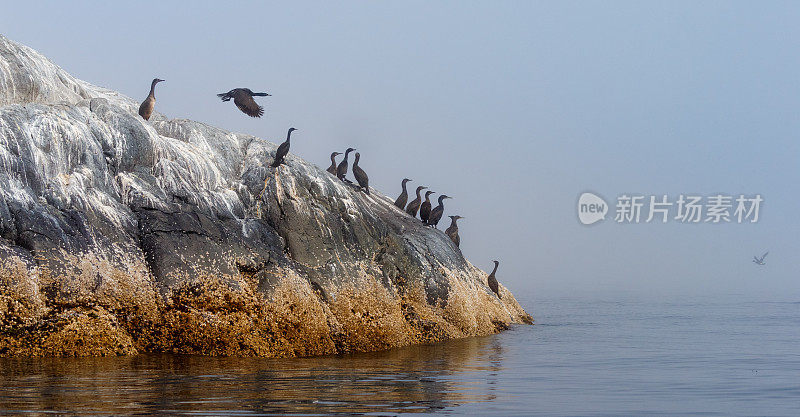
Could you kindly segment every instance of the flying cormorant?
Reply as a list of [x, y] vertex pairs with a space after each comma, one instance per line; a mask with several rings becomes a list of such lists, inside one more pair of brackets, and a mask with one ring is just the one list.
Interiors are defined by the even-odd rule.
[[338, 152], [333, 152], [330, 157], [331, 161], [331, 165], [327, 168], [327, 172], [328, 172], [333, 175], [336, 176], [336, 172], [337, 166], [335, 160], [336, 156], [342, 154]]
[[436, 192], [430, 191], [426, 191], [425, 196], [425, 201], [421, 204], [419, 212], [420, 217], [425, 225], [428, 222], [432, 207], [431, 203], [428, 196]]
[[457, 220], [463, 218], [462, 216], [456, 215], [455, 216], [451, 215], [451, 225], [447, 228], [445, 232], [455, 244], [458, 248], [460, 245], [460, 238], [458, 233], [458, 229]]
[[766, 265], [764, 261], [764, 259], [768, 254], [770, 252], [765, 252], [760, 258], [756, 256], [754, 256], [753, 262], [757, 264], [758, 265]]
[[406, 212], [413, 217], [416, 217], [417, 212], [420, 206], [421, 198], [420, 191], [428, 188], [424, 186], [418, 186], [416, 189], [416, 198], [409, 203], [406, 208]]
[[273, 167], [277, 167], [284, 162], [284, 157], [288, 154], [290, 146], [290, 137], [293, 131], [298, 130], [298, 129], [292, 127], [288, 131], [286, 140], [278, 147], [275, 158], [273, 162], [270, 166]]
[[499, 262], [495, 260], [493, 261], [495, 265], [493, 270], [489, 276], [488, 277], [487, 282], [488, 280], [488, 285], [493, 292], [499, 297], [497, 298], [501, 298], [499, 294], [499, 285], [497, 280], [495, 276], [495, 274], [498, 268]]
[[360, 153], [356, 152], [355, 155], [355, 160], [353, 164], [353, 174], [362, 190], [368, 195], [370, 194], [368, 184], [369, 180], [368, 176], [364, 170], [358, 165], [360, 158]]
[[156, 84], [165, 80], [154, 78], [151, 83], [151, 88], [149, 94], [145, 100], [140, 105], [138, 113], [143, 119], [148, 120], [151, 116], [154, 109], [156, 99], [155, 101], [154, 91]]
[[253, 96], [271, 96], [267, 93], [255, 93], [247, 88], [236, 88], [226, 93], [217, 94], [222, 100], [226, 102], [233, 98], [236, 106], [243, 112], [249, 116], [254, 117], [261, 117], [264, 113], [264, 109], [254, 101]]
[[402, 210], [403, 210], [407, 202], [408, 198], [408, 194], [406, 186], [407, 182], [412, 181], [411, 179], [404, 178], [402, 181], [402, 191], [398, 198], [395, 200], [394, 205]]
[[427, 224], [436, 228], [438, 224], [442, 217], [444, 208], [443, 204], [443, 200], [453, 198], [446, 195], [440, 195], [438, 199], [438, 205], [434, 208], [432, 210], [428, 220]]
[[345, 153], [344, 159], [341, 161], [337, 167], [336, 174], [337, 178], [341, 180], [347, 182], [351, 182], [345, 178], [348, 171], [348, 157], [349, 153], [356, 150], [352, 148], [348, 148]]

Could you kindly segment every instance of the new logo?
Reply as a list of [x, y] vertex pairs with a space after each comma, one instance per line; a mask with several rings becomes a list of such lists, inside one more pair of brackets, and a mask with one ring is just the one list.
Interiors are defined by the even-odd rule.
[[605, 219], [605, 217], [608, 211], [608, 205], [601, 197], [589, 192], [583, 192], [578, 199], [578, 217], [580, 222], [585, 225], [589, 225]]

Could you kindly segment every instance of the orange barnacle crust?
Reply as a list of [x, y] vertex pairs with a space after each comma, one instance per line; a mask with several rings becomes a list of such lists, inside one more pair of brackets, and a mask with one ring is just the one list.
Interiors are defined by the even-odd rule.
[[0, 261], [0, 356], [93, 356], [126, 355], [148, 352], [235, 356], [295, 357], [380, 350], [420, 343], [430, 343], [456, 338], [496, 333], [512, 323], [531, 320], [510, 294], [501, 301], [475, 283], [474, 288], [455, 278], [447, 304], [430, 305], [423, 287], [416, 285], [406, 287], [401, 295], [394, 293], [367, 274], [341, 286], [326, 302], [307, 280], [290, 270], [268, 279], [277, 281], [268, 295], [258, 292], [256, 280], [237, 276], [240, 286], [234, 288], [219, 277], [196, 276], [179, 287], [162, 295], [145, 269], [123, 271], [113, 267], [106, 261], [92, 256], [74, 257], [60, 253], [78, 265], [69, 279], [52, 275], [46, 268], [29, 266], [20, 257], [8, 257]]

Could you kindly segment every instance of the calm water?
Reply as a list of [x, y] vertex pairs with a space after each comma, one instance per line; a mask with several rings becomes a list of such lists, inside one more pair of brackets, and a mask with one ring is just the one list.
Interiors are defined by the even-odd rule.
[[395, 415], [405, 413], [508, 416], [553, 415], [800, 415], [800, 302], [758, 302], [714, 299], [676, 302], [604, 301], [562, 298], [528, 302], [539, 324], [517, 327], [500, 335], [378, 353], [307, 359], [277, 360], [158, 355], [116, 358], [0, 360], [0, 413], [115, 415], [152, 413], [188, 415]]

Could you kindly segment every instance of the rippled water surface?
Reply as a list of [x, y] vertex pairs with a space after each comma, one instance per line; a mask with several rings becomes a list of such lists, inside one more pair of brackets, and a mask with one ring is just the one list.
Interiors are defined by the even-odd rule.
[[499, 335], [377, 353], [303, 359], [218, 358], [168, 355], [142, 355], [134, 357], [63, 359], [0, 359], [0, 413], [115, 415], [151, 413], [185, 415], [394, 415], [406, 413], [513, 416], [546, 415], [800, 415], [800, 302], [762, 302], [727, 300], [664, 302], [610, 301], [561, 298], [523, 302], [537, 319], [537, 326], [519, 326]]

